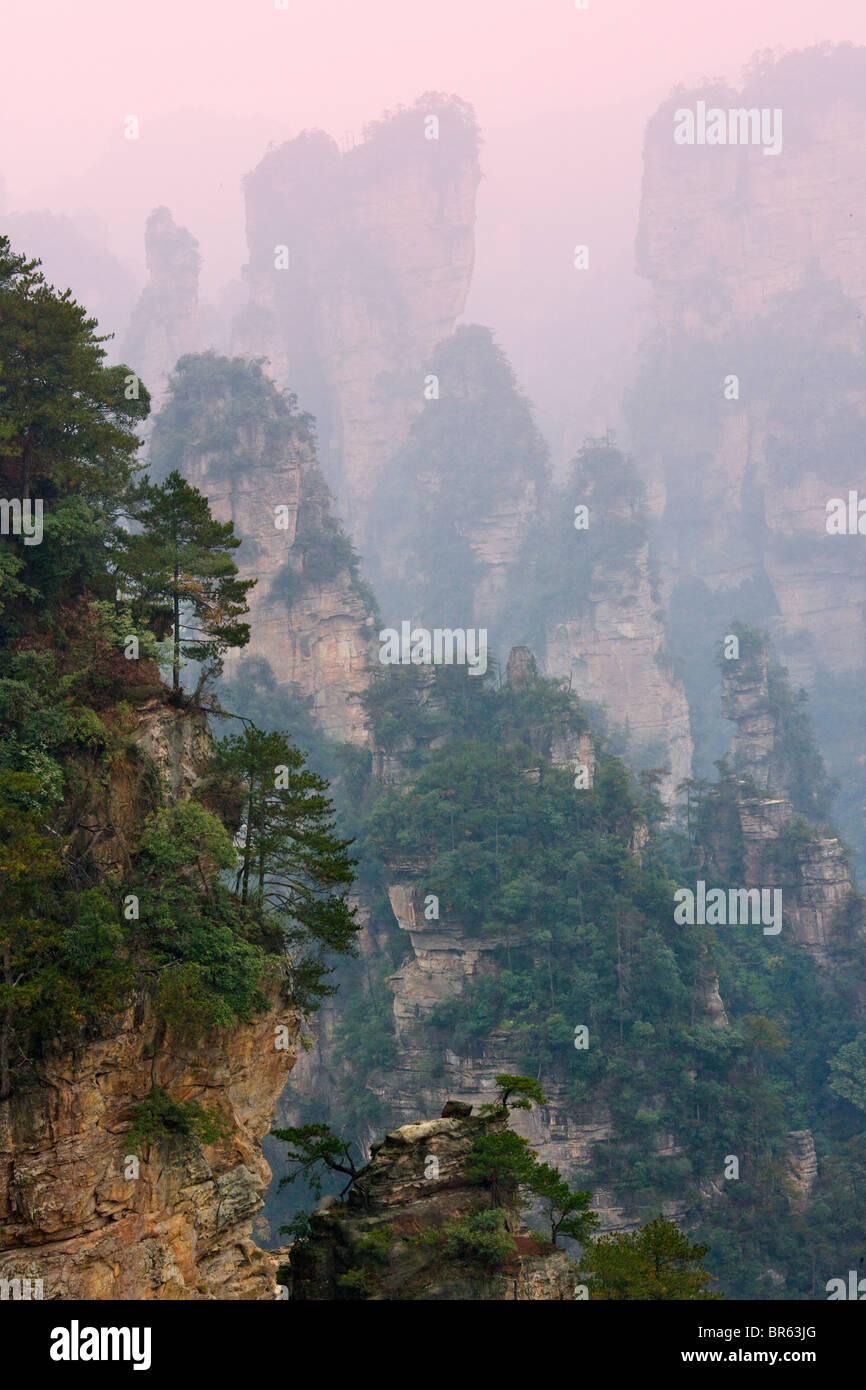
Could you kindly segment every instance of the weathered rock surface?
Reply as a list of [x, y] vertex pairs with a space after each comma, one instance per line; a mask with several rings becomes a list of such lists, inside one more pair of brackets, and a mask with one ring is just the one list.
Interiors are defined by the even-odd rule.
[[[210, 1035], [207, 1047], [190, 1047], [162, 1034], [144, 1008], [130, 1009], [107, 1039], [90, 1044], [73, 1057], [48, 1056], [40, 1084], [0, 1107], [0, 1220], [3, 1226], [0, 1278], [42, 1278], [45, 1299], [156, 1300], [277, 1298], [276, 1260], [255, 1247], [251, 1237], [252, 1219], [261, 1206], [270, 1174], [260, 1145], [295, 1057], [294, 1051], [274, 1048], [274, 1026], [286, 1022], [294, 1040], [298, 1028], [277, 1005], [253, 1024]], [[177, 1100], [195, 1100], [219, 1111], [229, 1125], [228, 1137], [206, 1148], [175, 1155], [145, 1148], [136, 1178], [125, 1141], [133, 1104], [147, 1095], [152, 1085], [164, 1087]]]
[[749, 889], [780, 889], [782, 893], [782, 933], [808, 949], [820, 964], [830, 964], [834, 950], [846, 945], [851, 929], [863, 932], [862, 909], [857, 915], [859, 926], [848, 918], [848, 909], [855, 909], [860, 901], [854, 888], [850, 866], [840, 841], [834, 837], [816, 834], [807, 838], [792, 832], [793, 807], [785, 798], [756, 798], [745, 784], [740, 784], [734, 803], [732, 817], [708, 828], [704, 844], [707, 874], [732, 875], [734, 864], [741, 866], [742, 887]]
[[790, 1131], [787, 1155], [788, 1165], [788, 1179], [791, 1186], [790, 1202], [793, 1210], [802, 1211], [808, 1207], [818, 1175], [818, 1164], [812, 1130]]
[[479, 1135], [504, 1129], [503, 1117], [480, 1118], [462, 1113], [401, 1126], [374, 1147], [370, 1164], [344, 1204], [328, 1201], [310, 1218], [312, 1237], [291, 1248], [292, 1298], [299, 1301], [342, 1298], [504, 1301], [562, 1301], [574, 1298], [578, 1280], [564, 1249], [554, 1247], [522, 1226], [515, 1206], [507, 1195], [504, 1210], [505, 1227], [514, 1240], [515, 1251], [495, 1267], [444, 1253], [426, 1241], [448, 1222], [491, 1208], [489, 1189], [468, 1179], [466, 1171], [471, 1146]]
[[820, 964], [831, 964], [834, 950], [845, 944], [851, 931], [864, 932], [862, 905], [857, 896], [848, 857], [838, 838], [795, 818], [794, 804], [796, 768], [786, 755], [783, 734], [770, 697], [770, 654], [768, 642], [751, 638], [739, 658], [723, 664], [722, 707], [725, 717], [736, 724], [728, 758], [735, 775], [732, 785], [733, 795], [706, 820], [704, 837], [708, 871], [742, 877], [742, 887], [782, 890], [782, 930], [808, 949]]
[[[34, 1079], [0, 1106], [0, 1277], [42, 1279], [45, 1299], [255, 1299], [277, 1297], [275, 1259], [256, 1248], [250, 1234], [271, 1174], [260, 1147], [296, 1054], [298, 1021], [278, 1002], [253, 1023], [209, 1034], [206, 1046], [189, 1044], [156, 1021], [141, 997], [101, 1036], [68, 1053], [52, 1050], [34, 1064]], [[107, 783], [92, 794], [84, 820], [98, 829], [89, 851], [101, 874], [109, 878], [122, 872], [159, 784], [171, 799], [184, 799], [199, 787], [213, 744], [203, 713], [152, 699], [129, 715], [131, 739], [147, 756], [116, 761]], [[126, 1139], [135, 1103], [144, 1099], [154, 1086], [221, 1114], [227, 1135], [210, 1146], [173, 1150], [146, 1147], [136, 1167]], [[275, 1025], [286, 1025], [288, 1048], [275, 1048]]]
[[[589, 508], [589, 530], [574, 532], [573, 543], [578, 574], [572, 600], [550, 612], [545, 624], [544, 674], [568, 679], [582, 701], [603, 705], [608, 726], [629, 734], [628, 760], [638, 766], [667, 766], [668, 772], [660, 787], [664, 800], [672, 802], [677, 785], [690, 775], [692, 756], [690, 717], [683, 683], [675, 668], [661, 598], [655, 584], [641, 487], [617, 451], [604, 447], [590, 452], [576, 464], [571, 485], [575, 501]], [[613, 487], [611, 477], [620, 479]]]

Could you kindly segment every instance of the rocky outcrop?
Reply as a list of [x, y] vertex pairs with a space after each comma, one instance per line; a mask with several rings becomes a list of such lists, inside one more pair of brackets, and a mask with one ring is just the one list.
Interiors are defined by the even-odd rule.
[[342, 152], [324, 132], [308, 132], [268, 153], [245, 181], [249, 262], [245, 272], [250, 301], [235, 323], [233, 350], [249, 357], [267, 356], [275, 382], [290, 387], [317, 419], [323, 464], [329, 483], [338, 489], [340, 508], [362, 548], [371, 523], [366, 511], [378, 476], [424, 403], [424, 367], [434, 346], [451, 332], [464, 306], [473, 267], [475, 195], [480, 177], [474, 117], [460, 100], [427, 93], [410, 109], [390, 113], [367, 129], [362, 142]]
[[[595, 773], [596, 755], [594, 740], [588, 729], [568, 728], [564, 722], [558, 725], [549, 721], [530, 730], [528, 741], [533, 751], [556, 767], [585, 770], [585, 786], [592, 787]], [[511, 648], [506, 666], [506, 684], [517, 690], [526, 687], [538, 675], [536, 658], [529, 647], [521, 645]]]
[[408, 934], [413, 954], [402, 967], [390, 977], [389, 984], [394, 993], [394, 1014], [398, 1043], [410, 1047], [420, 1017], [428, 1015], [437, 1003], [461, 994], [474, 976], [491, 968], [484, 955], [503, 943], [504, 937], [493, 934], [477, 937], [465, 934], [458, 924], [446, 918], [430, 920], [425, 914], [425, 892], [413, 883], [393, 883], [388, 889], [388, 896], [399, 928]]
[[815, 1184], [818, 1178], [818, 1166], [814, 1140], [811, 1130], [791, 1131], [788, 1137], [787, 1164], [787, 1178], [790, 1185], [789, 1200], [794, 1211], [804, 1211], [809, 1205]]
[[751, 644], [749, 651], [724, 664], [722, 685], [722, 715], [736, 725], [728, 756], [734, 771], [748, 777], [761, 789], [773, 788], [777, 793], [788, 792], [788, 770], [778, 752], [777, 717], [771, 705], [769, 690], [770, 653], [768, 643]]
[[854, 888], [849, 861], [839, 840], [808, 829], [801, 820], [796, 822], [792, 804], [784, 798], [756, 797], [746, 783], [733, 783], [728, 787], [729, 799], [725, 815], [706, 818], [703, 838], [706, 872], [742, 884], [743, 888], [780, 889], [782, 893], [782, 932], [808, 949], [820, 964], [831, 964], [834, 951], [848, 944], [851, 931], [863, 933], [861, 901]]
[[365, 743], [368, 735], [359, 696], [367, 682], [367, 668], [376, 655], [373, 597], [360, 580], [357, 559], [331, 513], [331, 498], [319, 469], [310, 419], [294, 411], [294, 397], [282, 397], [255, 364], [204, 354], [182, 360], [172, 395], [156, 422], [150, 453], [157, 477], [175, 467], [207, 497], [214, 517], [231, 522], [243, 543], [235, 555], [241, 578], [257, 579], [249, 595], [250, 643], [225, 658], [226, 679], [232, 683], [242, 671], [265, 673], [268, 684], [310, 700], [312, 713], [329, 739]]
[[[253, 1245], [252, 1220], [261, 1206], [270, 1175], [260, 1145], [294, 1060], [297, 1025], [277, 1004], [255, 1023], [211, 1034], [204, 1049], [163, 1034], [143, 1005], [129, 1011], [105, 1039], [88, 1045], [73, 1057], [48, 1056], [37, 1088], [22, 1093], [4, 1106], [0, 1127], [0, 1219], [3, 1229], [0, 1278], [41, 1278], [46, 1299], [172, 1300], [277, 1298], [276, 1260]], [[125, 1139], [135, 1101], [143, 1099], [154, 1085], [162, 1087], [178, 1100], [196, 1100], [223, 1116], [229, 1135], [210, 1146], [169, 1153], [152, 1144], [137, 1164]], [[275, 1049], [275, 1025], [286, 1024], [291, 1048]]]
[[291, 1248], [291, 1298], [298, 1301], [348, 1298], [483, 1301], [562, 1301], [574, 1299], [578, 1280], [565, 1252], [521, 1226], [515, 1193], [502, 1194], [502, 1228], [510, 1237], [511, 1248], [498, 1262], [486, 1263], [466, 1245], [459, 1254], [444, 1249], [440, 1239], [450, 1223], [491, 1209], [491, 1192], [466, 1174], [472, 1145], [479, 1136], [504, 1130], [504, 1117], [472, 1117], [469, 1106], [447, 1103], [442, 1118], [403, 1125], [374, 1145], [371, 1161], [343, 1204], [329, 1198], [310, 1219], [311, 1236]]
[[782, 892], [782, 930], [807, 949], [821, 965], [831, 964], [834, 952], [864, 930], [861, 900], [855, 889], [848, 855], [837, 837], [796, 810], [795, 798], [802, 802], [803, 791], [820, 791], [798, 785], [807, 769], [814, 781], [824, 776], [819, 758], [810, 765], [803, 753], [808, 750], [804, 725], [798, 727], [799, 744], [792, 744], [791, 712], [783, 670], [773, 666], [768, 642], [762, 633], [746, 630], [741, 633], [737, 657], [722, 661], [722, 712], [735, 726], [727, 761], [732, 773], [710, 798], [701, 834], [708, 872], [721, 874], [746, 888], [779, 888]]
[[[733, 323], [754, 318], [775, 295], [795, 285], [804, 265], [811, 259], [861, 308], [866, 307], [866, 234], [859, 220], [851, 217], [851, 191], [863, 181], [856, 154], [866, 128], [861, 92], [866, 53], [861, 47], [824, 45], [757, 63], [739, 91], [715, 83], [691, 90], [678, 89], [649, 121], [645, 142], [645, 170], [637, 247], [638, 269], [655, 283], [660, 316], [666, 325], [688, 322], [696, 313], [681, 291], [712, 269], [723, 277], [731, 291], [716, 307], [714, 333], [721, 337]], [[691, 109], [702, 99], [710, 109], [783, 109], [780, 123], [781, 147], [776, 154], [764, 155], [760, 142], [679, 144], [674, 141], [675, 111]]]
[[181, 709], [166, 702], [163, 691], [126, 712], [117, 722], [120, 731], [128, 740], [128, 745], [112, 763], [104, 778], [83, 777], [74, 805], [75, 823], [63, 853], [73, 859], [85, 853], [102, 877], [122, 876], [130, 865], [130, 857], [141, 836], [146, 816], [158, 807], [163, 790], [173, 799], [185, 799], [202, 789], [202, 779], [214, 747], [205, 712], [194, 709]]
[[548, 448], [535, 423], [532, 405], [521, 393], [509, 362], [488, 327], [462, 324], [437, 346], [425, 368], [425, 400], [404, 442], [398, 441], [372, 497], [372, 512], [389, 523], [372, 537], [377, 585], [393, 621], [410, 615], [421, 625], [458, 627], [474, 624], [487, 630], [489, 647], [500, 652], [515, 628], [515, 584], [522, 595], [526, 577], [521, 565], [530, 527], [535, 523], [549, 483]]
[[151, 394], [153, 410], [159, 407], [166, 394], [168, 378], [179, 358], [200, 348], [199, 307], [199, 276], [201, 260], [197, 241], [185, 228], [176, 224], [168, 207], [159, 207], [153, 211], [147, 221], [145, 233], [146, 258], [149, 280], [131, 316], [125, 346], [125, 357]]
[[[205, 1045], [190, 1042], [155, 1019], [143, 995], [95, 1037], [66, 1052], [55, 1046], [31, 1064], [29, 1081], [0, 1106], [0, 1279], [41, 1279], [45, 1299], [261, 1299], [277, 1297], [275, 1260], [254, 1246], [250, 1232], [271, 1175], [260, 1146], [297, 1053], [298, 1021], [274, 994], [269, 1009], [253, 1022], [209, 1033]], [[104, 881], [120, 880], [147, 816], [163, 796], [183, 800], [199, 789], [214, 747], [203, 712], [152, 698], [123, 716], [128, 745], [105, 779], [92, 779], [87, 797], [77, 808], [84, 850]], [[167, 1147], [155, 1142], [133, 1153], [127, 1136], [135, 1105], [159, 1087], [178, 1102], [194, 1101], [221, 1117], [223, 1136], [205, 1147], [192, 1141]]]

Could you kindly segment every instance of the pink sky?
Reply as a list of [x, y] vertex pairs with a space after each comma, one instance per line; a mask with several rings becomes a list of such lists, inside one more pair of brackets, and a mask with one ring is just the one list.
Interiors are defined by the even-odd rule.
[[17, 204], [31, 191], [86, 168], [120, 137], [122, 116], [135, 112], [145, 122], [186, 107], [261, 116], [274, 124], [275, 134], [316, 124], [337, 133], [358, 128], [385, 106], [411, 101], [426, 88], [456, 91], [475, 105], [482, 125], [504, 123], [547, 110], [612, 104], [707, 75], [734, 76], [756, 47], [798, 47], [823, 39], [866, 41], [866, 7], [859, 0], [594, 0], [584, 12], [567, 0], [289, 0], [286, 11], [265, 0], [3, 0], [4, 79], [0, 91], [0, 164]]
[[[644, 125], [671, 87], [717, 76], [735, 82], [756, 49], [788, 50], [827, 40], [866, 44], [866, 4], [861, 0], [592, 0], [585, 12], [568, 0], [289, 0], [285, 11], [266, 0], [3, 0], [4, 81], [0, 86], [0, 171], [9, 212], [41, 208], [73, 216], [92, 238], [107, 245], [142, 282], [144, 221], [155, 205], [164, 204], [201, 242], [203, 292], [210, 297], [238, 274], [246, 259], [241, 178], [260, 161], [267, 144], [322, 126], [339, 141], [388, 109], [432, 89], [458, 94], [474, 106], [485, 139], [478, 207], [476, 270], [466, 316], [499, 332], [522, 383], [543, 410], [555, 455], [567, 458], [582, 430], [598, 432], [615, 419], [636, 297], [644, 287], [633, 276], [633, 259]], [[595, 271], [578, 289], [567, 258], [578, 239], [593, 242]], [[133, 113], [142, 121], [139, 141], [123, 139], [123, 119]], [[570, 382], [566, 403], [560, 382], [564, 371]]]

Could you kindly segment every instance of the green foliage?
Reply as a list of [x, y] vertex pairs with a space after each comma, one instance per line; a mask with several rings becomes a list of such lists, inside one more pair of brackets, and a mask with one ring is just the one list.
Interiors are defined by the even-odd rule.
[[380, 1227], [369, 1232], [358, 1240], [356, 1246], [358, 1253], [362, 1254], [379, 1263], [387, 1263], [394, 1241], [393, 1233], [386, 1227]]
[[616, 1233], [599, 1237], [585, 1250], [581, 1263], [588, 1282], [591, 1300], [641, 1301], [656, 1300], [713, 1300], [722, 1298], [723, 1294], [710, 1292], [711, 1277], [700, 1263], [707, 1254], [707, 1246], [690, 1243], [687, 1236], [672, 1223], [659, 1216], [639, 1230], [631, 1233]]
[[385, 1107], [375, 1085], [375, 1078], [387, 1073], [398, 1059], [394, 1023], [393, 994], [385, 982], [395, 967], [387, 958], [378, 967], [364, 960], [341, 971], [339, 1016], [334, 1027], [333, 1059], [336, 1066], [340, 1114], [349, 1131], [355, 1133], [373, 1132], [389, 1128], [397, 1119]]
[[386, 581], [390, 608], [432, 626], [461, 626], [467, 622], [466, 602], [485, 573], [471, 542], [489, 516], [491, 490], [522, 502], [530, 485], [543, 490], [549, 473], [547, 448], [533, 420], [530, 404], [518, 391], [512, 368], [487, 327], [462, 325], [436, 347], [426, 370], [440, 379], [440, 398], [425, 402], [405, 442], [384, 470], [373, 503], [378, 514], [387, 516], [393, 553], [412, 552], [410, 571], [399, 581]]
[[[206, 500], [171, 469], [162, 484], [138, 483], [136, 427], [149, 413], [147, 390], [127, 390], [127, 367], [107, 368], [95, 325], [67, 294], [59, 295], [0, 237], [0, 493], [44, 502], [43, 543], [31, 547], [4, 537], [0, 546], [0, 1093], [34, 1071], [51, 1041], [64, 1045], [96, 1035], [135, 992], [148, 994], [159, 1019], [193, 1039], [256, 1017], [287, 972], [309, 1007], [323, 994], [321, 953], [348, 950], [355, 929], [344, 900], [352, 875], [345, 843], [331, 833], [325, 780], [311, 780], [297, 751], [282, 741], [280, 755], [291, 768], [290, 789], [278, 807], [279, 835], [270, 816], [256, 844], [268, 878], [287, 868], [294, 874], [295, 903], [264, 901], [278, 886], [247, 899], [229, 886], [239, 858], [223, 823], [197, 800], [167, 804], [169, 790], [134, 736], [136, 704], [168, 696], [158, 676], [166, 631], [174, 624], [172, 660], [176, 692], [182, 656], [202, 663], [202, 681], [219, 669], [224, 649], [246, 642], [245, 597], [250, 582], [238, 580], [231, 554], [240, 543], [231, 526], [213, 520]], [[309, 426], [277, 392], [272, 419], [282, 414], [301, 437]], [[181, 407], [215, 425], [182, 368], [189, 390]], [[259, 365], [227, 364], [236, 380], [264, 379]], [[230, 823], [234, 807], [230, 787], [218, 804]], [[245, 424], [260, 427], [256, 401], [249, 398]], [[295, 857], [280, 856], [279, 839], [296, 845]], [[122, 792], [132, 791], [129, 816]]]
[[298, 1009], [309, 1009], [334, 990], [323, 981], [333, 968], [327, 962], [327, 953], [353, 954], [358, 924], [347, 899], [355, 862], [347, 853], [352, 842], [334, 834], [333, 805], [327, 795], [327, 781], [307, 768], [302, 754], [283, 735], [246, 725], [242, 735], [228, 737], [220, 743], [211, 785], [218, 789], [232, 787], [240, 797], [243, 815], [234, 887], [243, 907], [249, 909], [262, 924], [277, 922], [293, 1001]]
[[355, 1267], [338, 1276], [336, 1282], [338, 1287], [346, 1298], [352, 1299], [365, 1300], [374, 1296], [377, 1291], [377, 1287], [375, 1279], [371, 1272], [361, 1267]]
[[280, 1234], [286, 1234], [292, 1237], [294, 1244], [306, 1243], [312, 1235], [312, 1231], [309, 1219], [309, 1214], [300, 1208], [295, 1213], [290, 1222], [280, 1227]]
[[[787, 670], [771, 659], [769, 640], [766, 632], [735, 621], [728, 630], [739, 638], [739, 659], [733, 660], [718, 659], [727, 690], [737, 691], [767, 675], [766, 713], [773, 722], [774, 731], [770, 785], [773, 790], [789, 797], [797, 812], [819, 826], [828, 823], [835, 788], [827, 777], [808, 711], [805, 690], [791, 691]], [[733, 772], [742, 771], [735, 765]]]
[[[483, 1112], [492, 1113], [497, 1110], [507, 1111], [517, 1109], [531, 1109], [532, 1102], [545, 1106], [548, 1102], [538, 1081], [528, 1076], [501, 1073], [496, 1075], [495, 1080], [500, 1092], [497, 1104], [483, 1107]], [[511, 1100], [511, 1096], [516, 1096], [517, 1100]]]
[[238, 580], [238, 570], [230, 554], [242, 544], [231, 522], [221, 523], [213, 518], [206, 498], [174, 470], [160, 486], [145, 479], [138, 485], [131, 502], [131, 512], [141, 529], [127, 537], [117, 564], [123, 581], [123, 595], [136, 619], [160, 630], [169, 621], [172, 628], [172, 687], [179, 692], [182, 660], [199, 662], [202, 668], [195, 694], [199, 694], [207, 680], [220, 673], [225, 650], [244, 646], [249, 641], [249, 625], [239, 621], [248, 610], [246, 596], [256, 580]]
[[466, 1169], [468, 1179], [489, 1189], [494, 1207], [518, 1206], [522, 1203], [518, 1192], [519, 1186], [531, 1183], [535, 1170], [535, 1154], [525, 1138], [508, 1129], [481, 1133], [472, 1144]]
[[[648, 527], [644, 509], [643, 485], [632, 461], [611, 443], [589, 439], [572, 462], [567, 483], [551, 492], [528, 531], [520, 564], [521, 585], [513, 605], [513, 623], [521, 641], [537, 644], [539, 634], [549, 630], [552, 622], [573, 618], [604, 595], [621, 603], [631, 599], [635, 564], [643, 564], [643, 552], [648, 542]], [[575, 508], [580, 504], [589, 508], [589, 526], [584, 529], [575, 529]]]
[[856, 1106], [859, 1110], [866, 1111], [866, 1032], [860, 1032], [855, 1038], [840, 1049], [836, 1056], [830, 1059], [829, 1066], [833, 1074], [829, 1083], [830, 1089], [836, 1095]]
[[557, 1169], [545, 1163], [535, 1163], [530, 1184], [533, 1194], [542, 1199], [544, 1219], [550, 1227], [551, 1243], [556, 1245], [560, 1233], [576, 1241], [585, 1242], [591, 1232], [598, 1224], [598, 1215], [590, 1210], [591, 1195], [588, 1191], [572, 1189]]
[[495, 1268], [508, 1262], [516, 1253], [516, 1243], [505, 1227], [505, 1212], [494, 1208], [479, 1211], [446, 1222], [440, 1227], [420, 1232], [411, 1238], [413, 1244], [435, 1248], [442, 1257], [486, 1269]]
[[64, 866], [44, 823], [40, 803], [42, 790], [36, 778], [24, 773], [0, 770], [0, 1099], [10, 1095], [13, 1067], [27, 1064], [38, 1052], [43, 1038], [66, 1039], [97, 1024], [126, 998], [131, 982], [129, 967], [118, 952], [123, 942], [122, 933], [106, 895], [96, 888], [74, 893], [58, 894]]
[[211, 1030], [250, 1020], [265, 1006], [264, 982], [274, 959], [261, 944], [244, 936], [254, 934], [254, 923], [239, 912], [233, 896], [220, 881], [220, 874], [236, 864], [235, 850], [222, 823], [197, 802], [186, 801], [153, 813], [148, 817], [140, 843], [134, 892], [138, 895], [140, 916], [132, 933], [132, 948], [146, 973], [153, 972], [157, 1013], [195, 1039]]
[[[544, 1076], [546, 1095], [555, 1088], [557, 1107], [576, 1118], [600, 1103], [611, 1116], [612, 1137], [595, 1145], [581, 1188], [606, 1187], [634, 1216], [647, 1221], [664, 1201], [688, 1202], [712, 1269], [733, 1296], [753, 1296], [764, 1269], [784, 1267], [789, 1298], [809, 1296], [810, 1245], [825, 1250], [831, 1265], [845, 1259], [856, 1229], [856, 1198], [839, 1178], [827, 1183], [826, 1199], [792, 1222], [786, 1184], [790, 1130], [810, 1127], [827, 1160], [851, 1139], [852, 1110], [827, 1083], [827, 1063], [856, 1034], [856, 985], [864, 968], [857, 900], [849, 909], [847, 966], [828, 977], [788, 935], [773, 941], [750, 929], [677, 928], [673, 922], [673, 888], [702, 876], [700, 841], [711, 819], [722, 828], [713, 885], [742, 886], [746, 853], [736, 809], [737, 781], [723, 765], [717, 784], [695, 778], [688, 789], [690, 834], [678, 839], [654, 823], [651, 780], [637, 786], [622, 763], [598, 745], [593, 788], [575, 792], [568, 773], [551, 767], [518, 691], [407, 668], [375, 680], [369, 699], [374, 726], [395, 750], [416, 739], [407, 784], [379, 792], [359, 837], [359, 855], [406, 873], [439, 898], [441, 920], [489, 941], [488, 968], [417, 1024], [413, 1044], [426, 1051], [431, 1069], [450, 1052], [475, 1060], [495, 1049], [528, 1077]], [[544, 723], [554, 730], [561, 712], [545, 701], [574, 698], [535, 680], [527, 687]], [[793, 818], [777, 852], [790, 863], [815, 831], [800, 817]], [[722, 1184], [719, 1198], [702, 1196], [720, 1186], [720, 1153], [741, 1155], [740, 1183]], [[730, 1025], [712, 1027], [702, 1002], [717, 980]], [[635, 831], [647, 824], [651, 833], [638, 858], [634, 851]], [[575, 1026], [589, 1028], [589, 1049], [575, 1048]]]
[[[96, 324], [66, 291], [59, 295], [45, 281], [38, 263], [13, 252], [6, 236], [0, 238], [0, 357], [4, 369], [0, 406], [0, 496], [38, 497], [52, 504], [73, 494], [105, 516], [123, 499], [138, 442], [133, 428], [148, 415], [149, 397], [142, 387], [138, 400], [126, 399], [124, 379], [129, 370], [126, 366], [104, 367], [104, 338], [94, 335]], [[39, 546], [23, 550], [28, 567], [40, 568]]]
[[210, 1145], [225, 1137], [231, 1130], [218, 1108], [207, 1109], [194, 1101], [181, 1102], [174, 1099], [161, 1087], [154, 1086], [143, 1100], [132, 1107], [132, 1122], [124, 1137], [129, 1152], [140, 1155], [153, 1144], [163, 1152], [184, 1151], [199, 1144]]
[[[329, 492], [313, 454], [314, 424], [311, 416], [297, 410], [297, 396], [278, 390], [264, 373], [261, 362], [219, 356], [211, 352], [181, 357], [170, 380], [168, 397], [156, 420], [149, 452], [149, 464], [156, 478], [167, 479], [172, 473], [187, 474], [206, 456], [209, 477], [231, 496], [245, 472], [260, 465], [262, 447], [267, 459], [280, 459], [301, 448], [305, 454], [295, 536], [282, 569], [272, 582], [268, 593], [290, 607], [312, 587], [329, 582], [342, 572], [370, 612], [375, 611], [375, 600], [360, 575], [360, 561], [348, 536], [331, 513]], [[255, 547], [247, 540], [244, 554], [249, 565], [255, 557]]]
[[280, 1186], [291, 1184], [303, 1177], [318, 1199], [322, 1195], [322, 1169], [348, 1177], [341, 1196], [355, 1185], [363, 1194], [363, 1187], [359, 1182], [364, 1169], [358, 1168], [351, 1153], [352, 1145], [332, 1132], [327, 1125], [316, 1124], [271, 1130], [272, 1135], [289, 1146], [285, 1159], [290, 1169], [280, 1180]]
[[285, 446], [287, 436], [305, 444], [311, 440], [312, 420], [309, 415], [297, 412], [297, 397], [278, 390], [264, 373], [261, 361], [226, 357], [208, 352], [180, 357], [170, 380], [168, 396], [156, 419], [149, 451], [149, 465], [155, 477], [163, 481], [174, 470], [182, 472], [192, 450], [195, 458], [207, 453], [212, 466], [228, 480], [237, 465], [248, 466], [257, 458], [248, 441], [255, 435], [262, 436], [268, 454]]

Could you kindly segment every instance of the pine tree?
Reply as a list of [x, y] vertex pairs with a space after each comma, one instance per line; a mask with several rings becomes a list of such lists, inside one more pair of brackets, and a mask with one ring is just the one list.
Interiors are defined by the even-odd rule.
[[507, 1129], [480, 1134], [473, 1144], [466, 1170], [467, 1178], [489, 1188], [494, 1206], [515, 1206], [520, 1204], [518, 1192], [519, 1186], [531, 1184], [536, 1164], [535, 1151], [530, 1148], [528, 1141], [511, 1130]]
[[98, 887], [67, 896], [58, 892], [63, 880], [63, 863], [45, 825], [45, 788], [37, 776], [0, 768], [0, 1100], [9, 1097], [14, 1067], [33, 1059], [33, 1039], [66, 1037], [119, 1005], [129, 985], [129, 972], [121, 955], [122, 937], [113, 905]]
[[591, 1300], [643, 1301], [716, 1300], [724, 1295], [709, 1291], [711, 1277], [700, 1263], [708, 1251], [705, 1245], [690, 1243], [687, 1236], [673, 1223], [660, 1216], [637, 1231], [629, 1233], [618, 1232], [600, 1237], [585, 1252], [580, 1264], [588, 1278]]
[[556, 1245], [559, 1233], [581, 1242], [585, 1241], [591, 1231], [598, 1223], [598, 1215], [589, 1209], [592, 1198], [589, 1192], [571, 1188], [557, 1169], [547, 1163], [535, 1163], [530, 1184], [532, 1192], [544, 1201], [544, 1215], [550, 1226], [551, 1243]]
[[135, 614], [159, 631], [167, 617], [172, 623], [172, 689], [180, 692], [182, 659], [200, 662], [202, 668], [194, 698], [200, 694], [207, 680], [222, 671], [222, 656], [227, 649], [245, 646], [249, 639], [249, 625], [239, 621], [248, 610], [246, 596], [257, 580], [240, 580], [231, 553], [243, 542], [235, 536], [233, 522], [219, 523], [211, 514], [207, 499], [175, 471], [159, 486], [146, 479], [138, 487], [131, 512], [142, 530], [127, 539], [118, 566], [124, 585], [124, 596], [130, 600]]
[[[150, 412], [148, 391], [125, 366], [104, 366], [106, 336], [96, 336], [96, 323], [67, 291], [58, 294], [39, 272], [39, 262], [13, 253], [8, 238], [0, 235], [0, 498], [43, 503], [44, 543], [26, 546], [15, 540], [3, 540], [4, 557], [0, 562], [0, 600], [6, 608], [7, 638], [28, 612], [38, 617], [48, 601], [62, 602], [69, 592], [84, 592], [109, 600], [115, 595], [106, 559], [106, 546], [112, 543], [137, 465], [137, 425]], [[37, 591], [42, 608], [33, 607]]]
[[353, 879], [354, 860], [347, 854], [352, 842], [334, 834], [334, 806], [327, 795], [328, 783], [306, 766], [303, 755], [279, 732], [266, 733], [249, 724], [242, 735], [221, 740], [215, 777], [238, 780], [243, 798], [243, 822], [237, 842], [239, 858], [235, 887], [243, 905], [261, 916], [275, 913], [288, 957], [294, 997], [299, 1004], [333, 992], [321, 982], [330, 971], [324, 958], [328, 951], [352, 954], [358, 925], [346, 896]]

